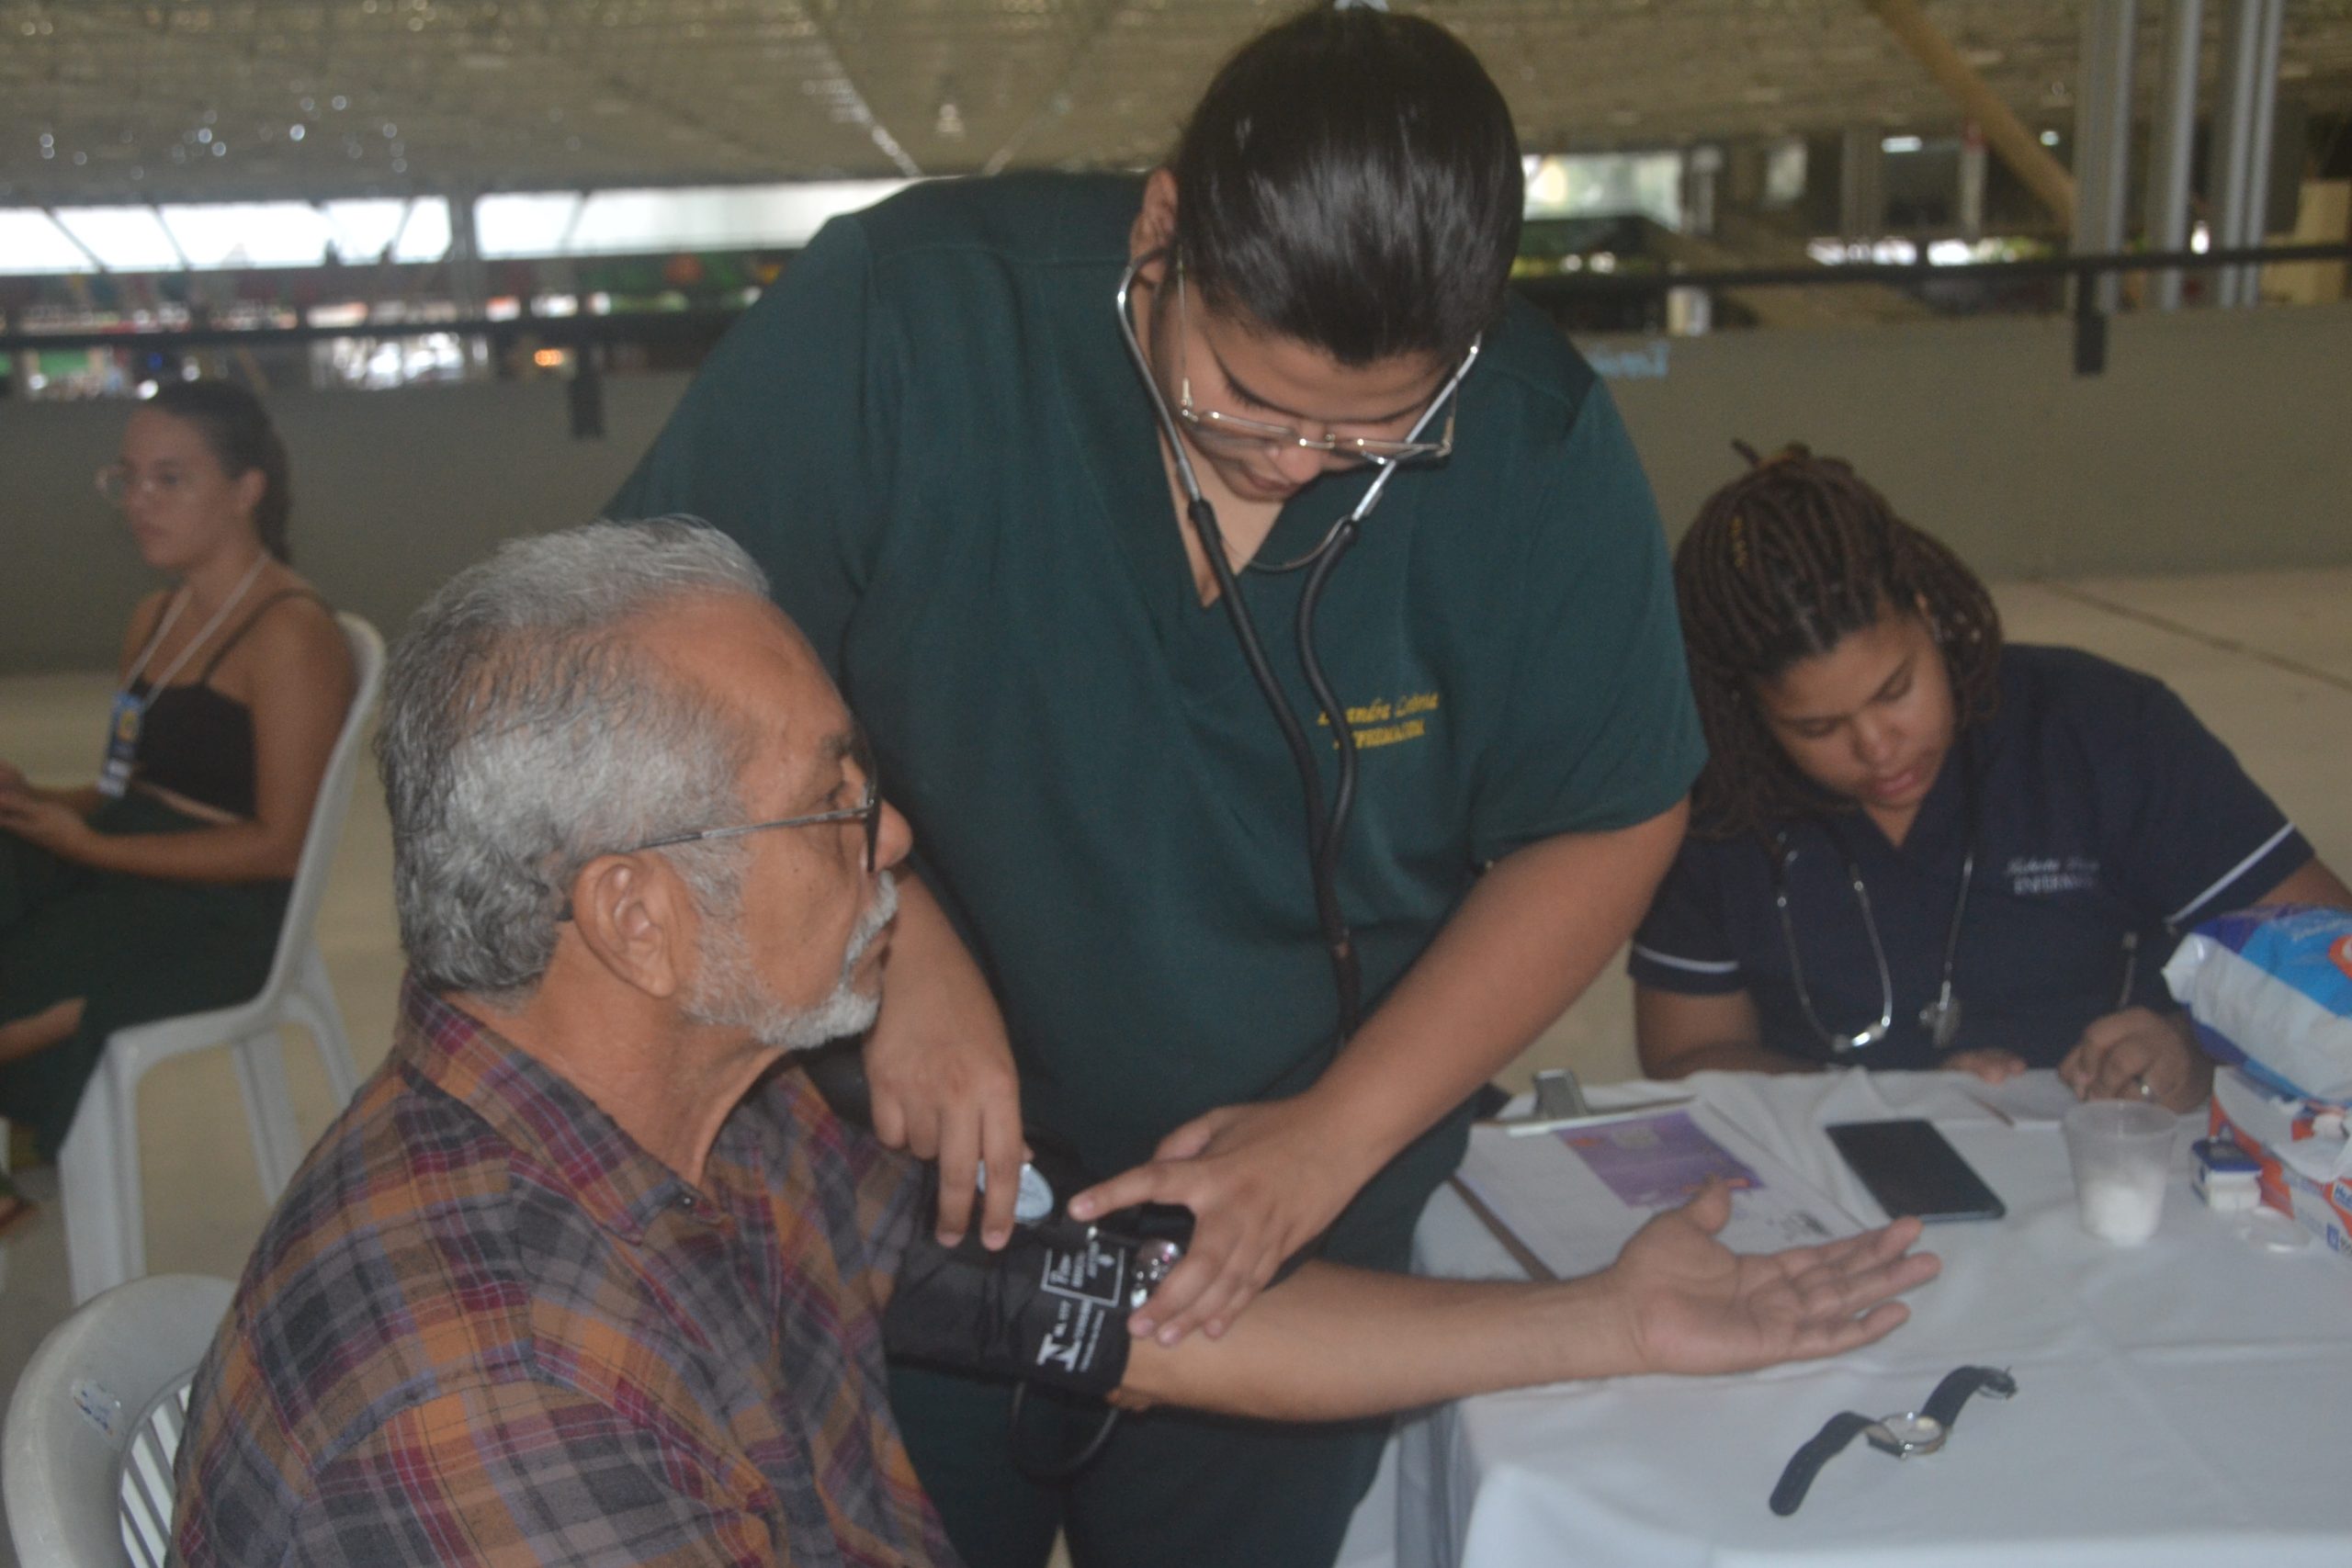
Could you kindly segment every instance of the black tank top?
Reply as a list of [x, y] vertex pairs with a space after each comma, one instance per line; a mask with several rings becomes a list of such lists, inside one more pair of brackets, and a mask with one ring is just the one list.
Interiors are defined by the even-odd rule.
[[171, 685], [154, 693], [143, 678], [130, 683], [130, 694], [144, 701], [133, 778], [242, 818], [252, 818], [256, 807], [254, 734], [250, 706], [210, 687], [209, 681], [223, 658], [273, 605], [286, 599], [305, 597], [325, 603], [311, 589], [287, 589], [266, 599], [220, 643], [194, 682]]

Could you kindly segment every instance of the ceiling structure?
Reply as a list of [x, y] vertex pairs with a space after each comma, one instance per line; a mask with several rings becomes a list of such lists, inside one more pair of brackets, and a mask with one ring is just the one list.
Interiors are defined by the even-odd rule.
[[[1225, 54], [1290, 6], [1249, 0], [0, 0], [0, 206], [277, 199], [966, 173], [1010, 166], [1141, 165], [1164, 152], [1184, 111]], [[1954, 126], [1959, 114], [1860, 0], [1440, 0], [1411, 6], [1442, 20], [1478, 51], [1510, 98], [1531, 152], [1647, 147], [1830, 130], [1850, 123], [1931, 132]], [[2070, 125], [2082, 0], [1923, 0], [1927, 16], [2030, 126]], [[2352, 0], [2287, 0], [2280, 91], [2324, 112], [2352, 110]], [[2153, 96], [2164, 4], [2142, 5], [2141, 99]], [[2228, 0], [2208, 0], [2207, 103]]]

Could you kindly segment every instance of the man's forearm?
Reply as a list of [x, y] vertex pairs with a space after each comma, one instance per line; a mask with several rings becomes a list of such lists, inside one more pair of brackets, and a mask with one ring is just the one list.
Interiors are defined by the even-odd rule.
[[1629, 937], [1681, 840], [1686, 811], [1680, 804], [1657, 818], [1611, 833], [1555, 837], [1529, 846], [1491, 867], [1409, 973], [1311, 1091], [1350, 1132], [1374, 1168], [1511, 1061], [1583, 991]]
[[1717, 1239], [1732, 1211], [1731, 1190], [1713, 1182], [1687, 1205], [1655, 1216], [1628, 1241], [1610, 1268], [1580, 1279], [1539, 1284], [1431, 1280], [1311, 1264], [1266, 1294], [1218, 1340], [1196, 1335], [1172, 1347], [1136, 1341], [1121, 1393], [1125, 1403], [1169, 1402], [1222, 1412], [1291, 1419], [1331, 1419], [1374, 1414], [1504, 1388], [1645, 1372], [1718, 1374], [1842, 1353], [1884, 1337], [1908, 1315], [1894, 1298], [1933, 1279], [1940, 1265], [1933, 1255], [1909, 1251], [1920, 1233], [1917, 1220], [1902, 1220], [1873, 1232], [1767, 1256], [1736, 1255]]
[[1280, 1420], [1331, 1420], [1382, 1414], [1510, 1387], [1643, 1371], [1605, 1275], [1556, 1283], [1440, 1280], [1313, 1262], [1262, 1296], [1216, 1341], [1197, 1334], [1169, 1348], [1147, 1339], [1133, 1343], [1121, 1403], [1157, 1404]]

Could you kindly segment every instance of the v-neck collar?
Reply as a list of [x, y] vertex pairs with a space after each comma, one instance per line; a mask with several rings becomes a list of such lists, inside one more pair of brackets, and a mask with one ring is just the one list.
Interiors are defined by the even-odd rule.
[[1894, 843], [1867, 811], [1857, 807], [1830, 819], [1833, 834], [1842, 849], [1860, 863], [1874, 860], [1905, 863], [1923, 871], [1949, 867], [1954, 874], [1970, 847], [1971, 835], [1981, 836], [1982, 823], [1970, 820], [1982, 813], [1971, 809], [1971, 793], [1981, 795], [1986, 750], [1983, 738], [1964, 729], [1957, 736], [1901, 844]]

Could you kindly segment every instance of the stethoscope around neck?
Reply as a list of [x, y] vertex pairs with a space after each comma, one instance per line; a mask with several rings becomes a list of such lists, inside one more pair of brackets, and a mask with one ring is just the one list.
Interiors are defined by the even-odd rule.
[[[1301, 671], [1336, 745], [1338, 782], [1328, 802], [1308, 736], [1271, 668], [1252, 615], [1243, 600], [1212, 503], [1204, 493], [1179, 424], [1136, 333], [1130, 304], [1131, 288], [1144, 266], [1169, 254], [1164, 247], [1137, 255], [1124, 270], [1116, 292], [1116, 312], [1124, 343], [1146, 389], [1185, 498], [1185, 512], [1218, 586], [1219, 599], [1244, 659], [1283, 737], [1303, 785], [1308, 822], [1309, 861], [1318, 927], [1330, 959], [1340, 1008], [1336, 1043], [1345, 1043], [1361, 1021], [1361, 966], [1335, 890], [1338, 856], [1356, 790], [1357, 750], [1342, 707], [1326, 675], [1314, 644], [1315, 615], [1324, 586], [1396, 473], [1396, 461], [1367, 456], [1379, 468], [1354, 506], [1306, 554], [1269, 570], [1309, 570], [1295, 619], [1295, 641]], [[1430, 400], [1404, 439], [1418, 442], [1457, 391], [1476, 355], [1475, 347]]]
[[[1306, 733], [1270, 667], [1251, 614], [1244, 604], [1213, 508], [1197, 479], [1181, 431], [1135, 332], [1129, 303], [1131, 288], [1142, 266], [1166, 254], [1164, 249], [1147, 253], [1128, 264], [1118, 283], [1116, 307], [1122, 336], [1152, 404], [1186, 499], [1185, 511], [1216, 578], [1222, 604], [1250, 671], [1277, 722], [1303, 784], [1308, 819], [1310, 863], [1317, 924], [1329, 958], [1339, 1001], [1335, 1051], [1353, 1035], [1361, 1018], [1361, 966], [1336, 892], [1336, 860], [1356, 789], [1356, 755], [1352, 734], [1317, 658], [1313, 637], [1314, 616], [1324, 584], [1396, 471], [1395, 461], [1366, 456], [1380, 468], [1355, 506], [1306, 555], [1269, 570], [1310, 569], [1297, 612], [1295, 639], [1302, 671], [1336, 744], [1339, 762], [1337, 789], [1328, 803]], [[1011, 1413], [1014, 1463], [1031, 1481], [1061, 1484], [1094, 1461], [1119, 1423], [1119, 1409], [1107, 1409], [1093, 1432], [1069, 1456], [1043, 1464], [1027, 1457], [1017, 1437], [1029, 1383], [1017, 1383]], [[1476, 355], [1475, 347], [1416, 421], [1406, 439], [1417, 440], [1456, 390]]]
[[[1773, 829], [1766, 852], [1772, 879], [1774, 906], [1790, 962], [1792, 988], [1804, 1019], [1836, 1059], [1852, 1056], [1883, 1043], [1894, 1031], [1895, 1001], [1893, 976], [1866, 884], [1853, 856], [1826, 821], [1820, 824], [1823, 836], [1838, 846], [1860, 917], [1879, 983], [1881, 1005], [1877, 1018], [1859, 1032], [1840, 1032], [1823, 1024], [1805, 980], [1790, 898], [1786, 867], [1794, 855], [1785, 830]], [[1963, 1013], [1954, 983], [1959, 941], [1973, 885], [1978, 831], [1978, 786], [1972, 760], [1964, 747], [1952, 760], [1962, 768], [1966, 842], [1958, 889], [1945, 933], [1938, 993], [1917, 1015], [1937, 1052], [1948, 1051], [1957, 1040]]]

